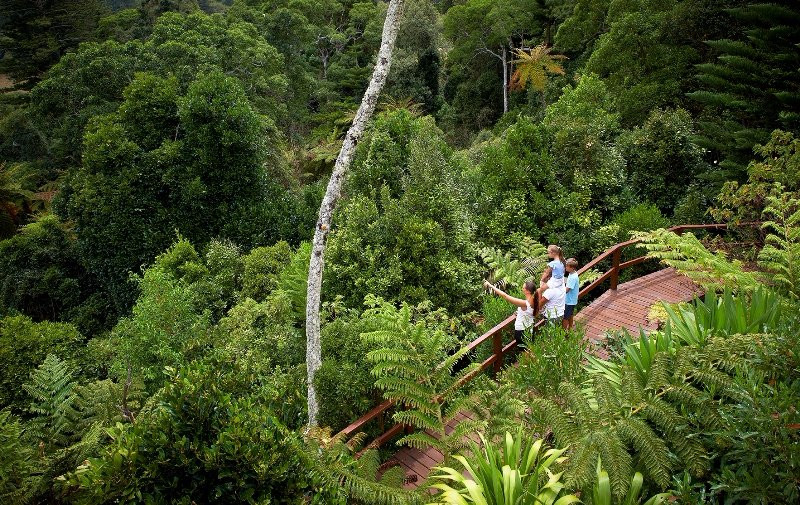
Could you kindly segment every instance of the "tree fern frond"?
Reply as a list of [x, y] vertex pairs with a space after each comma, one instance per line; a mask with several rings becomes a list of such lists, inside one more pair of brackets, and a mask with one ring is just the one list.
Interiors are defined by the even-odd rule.
[[640, 459], [645, 466], [650, 476], [658, 485], [664, 489], [668, 487], [671, 480], [671, 464], [668, 457], [669, 451], [662, 439], [656, 435], [650, 427], [643, 421], [635, 417], [629, 417], [618, 421], [616, 428], [621, 438], [634, 447], [641, 456]]
[[655, 258], [665, 264], [674, 268], [708, 290], [715, 290], [727, 287], [735, 291], [755, 290], [761, 283], [757, 275], [743, 270], [739, 261], [729, 261], [722, 253], [711, 253], [691, 232], [678, 235], [668, 230], [660, 229], [653, 231], [637, 234], [640, 241], [638, 245], [646, 250], [648, 257]]
[[416, 432], [411, 434], [410, 434], [403, 437], [397, 441], [397, 445], [404, 445], [418, 449], [423, 450], [429, 447], [433, 447], [439, 449], [444, 449], [444, 444], [438, 439], [426, 432]]
[[531, 414], [533, 418], [541, 424], [551, 428], [556, 438], [557, 445], [563, 447], [569, 446], [578, 440], [579, 435], [579, 431], [559, 406], [550, 400], [539, 398], [535, 398], [531, 404]]

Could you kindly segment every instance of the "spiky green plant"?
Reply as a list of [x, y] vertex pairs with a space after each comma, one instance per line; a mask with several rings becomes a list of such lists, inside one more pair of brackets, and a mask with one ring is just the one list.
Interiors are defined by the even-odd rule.
[[385, 302], [373, 310], [381, 325], [379, 330], [362, 334], [362, 339], [377, 347], [366, 355], [373, 364], [372, 374], [376, 377], [376, 386], [382, 390], [385, 398], [395, 401], [400, 408], [393, 416], [394, 421], [414, 427], [416, 431], [401, 438], [397, 443], [418, 448], [435, 447], [446, 455], [465, 446], [466, 436], [478, 430], [482, 423], [466, 419], [457, 424], [451, 432], [445, 431], [445, 426], [463, 411], [473, 409], [476, 399], [466, 394], [458, 386], [478, 365], [469, 366], [454, 374], [454, 367], [468, 352], [463, 347], [448, 356], [454, 342], [442, 329], [429, 327], [425, 322], [413, 320], [411, 308], [405, 303], [398, 309], [390, 303]]
[[664, 307], [668, 317], [664, 331], [677, 341], [690, 346], [703, 347], [710, 336], [725, 336], [739, 334], [763, 333], [776, 329], [781, 319], [781, 302], [776, 294], [760, 287], [746, 295], [734, 296], [731, 290], [727, 288], [720, 297], [713, 291], [708, 292], [702, 300], [696, 299], [691, 303], [674, 308], [665, 303]]
[[[598, 458], [596, 473], [597, 477], [592, 494], [592, 505], [611, 505], [615, 504], [624, 505], [635, 505], [640, 504], [643, 481], [643, 477], [640, 472], [636, 472], [632, 478], [626, 495], [623, 500], [619, 501], [613, 500], [608, 473], [602, 469], [602, 461]], [[661, 493], [655, 495], [644, 501], [643, 505], [659, 505], [669, 499], [670, 493]]]
[[763, 215], [767, 220], [762, 224], [762, 229], [768, 232], [764, 246], [758, 255], [759, 265], [770, 274], [770, 282], [795, 301], [800, 298], [800, 200], [793, 197], [794, 193], [783, 193], [779, 196], [768, 196]]
[[585, 368], [590, 375], [602, 375], [616, 387], [621, 387], [621, 369], [626, 366], [637, 373], [641, 379], [646, 381], [657, 352], [667, 352], [674, 353], [674, 345], [669, 331], [647, 333], [640, 328], [638, 337], [635, 341], [627, 330], [623, 330], [622, 339], [623, 354], [621, 360], [609, 361], [600, 359], [593, 355], [587, 354]]
[[580, 501], [575, 495], [560, 496], [564, 488], [560, 473], [553, 470], [566, 459], [562, 455], [565, 449], [547, 449], [542, 439], [533, 441], [524, 437], [520, 429], [515, 437], [506, 431], [501, 448], [491, 444], [481, 435], [481, 446], [472, 442], [469, 456], [457, 455], [456, 459], [471, 477], [465, 477], [461, 470], [449, 467], [437, 467], [433, 469], [438, 472], [433, 478], [440, 481], [432, 486], [441, 492], [430, 505], [466, 505], [472, 503], [486, 505], [566, 505]]

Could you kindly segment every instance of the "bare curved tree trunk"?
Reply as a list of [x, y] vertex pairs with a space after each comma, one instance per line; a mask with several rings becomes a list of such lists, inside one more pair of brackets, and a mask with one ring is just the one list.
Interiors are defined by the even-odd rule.
[[343, 183], [357, 144], [376, 106], [378, 98], [387, 78], [391, 64], [392, 54], [396, 39], [404, 0], [390, 0], [383, 28], [382, 40], [376, 64], [368, 87], [364, 95], [353, 122], [346, 135], [321, 204], [313, 242], [309, 268], [307, 291], [306, 324], [307, 350], [306, 354], [308, 397], [308, 427], [316, 426], [319, 407], [313, 382], [315, 375], [321, 364], [320, 323], [319, 314], [325, 249], [327, 237], [331, 227], [332, 214], [341, 193]]

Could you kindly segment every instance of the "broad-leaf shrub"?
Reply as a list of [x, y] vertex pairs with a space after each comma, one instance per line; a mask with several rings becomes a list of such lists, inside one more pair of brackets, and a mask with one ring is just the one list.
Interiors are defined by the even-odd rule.
[[484, 244], [510, 251], [517, 247], [523, 235], [543, 243], [558, 243], [573, 255], [590, 249], [583, 232], [600, 222], [600, 215], [590, 208], [586, 194], [571, 186], [553, 168], [555, 162], [550, 151], [551, 136], [549, 131], [529, 118], [521, 117], [498, 137], [474, 147], [471, 153], [475, 164], [464, 171], [464, 177], [467, 182], [468, 199], [472, 204], [473, 217], [476, 227], [476, 237]]
[[237, 372], [248, 379], [252, 392], [258, 392], [260, 402], [271, 410], [281, 423], [291, 428], [297, 428], [305, 422], [306, 393], [305, 384], [305, 339], [303, 333], [293, 324], [293, 314], [290, 300], [276, 292], [264, 302], [257, 302], [248, 298], [234, 306], [212, 331], [213, 344], [216, 351], [238, 365]]
[[[453, 312], [465, 312], [472, 306], [480, 285], [478, 268], [475, 262], [476, 248], [468, 217], [467, 200], [458, 168], [452, 159], [450, 149], [430, 117], [416, 119], [403, 110], [386, 113], [377, 119], [372, 135], [354, 163], [348, 198], [338, 210], [326, 255], [325, 290], [330, 299], [340, 294], [350, 308], [359, 308], [367, 294], [414, 304], [429, 300], [437, 307], [444, 307]], [[383, 156], [386, 151], [400, 154]]]
[[291, 504], [302, 503], [306, 492], [321, 493], [316, 500], [324, 496], [322, 481], [312, 478], [299, 453], [297, 435], [284, 428], [258, 398], [247, 394], [246, 376], [238, 377], [233, 364], [212, 361], [194, 363], [170, 372], [166, 385], [153, 399], [152, 406], [131, 425], [118, 424], [110, 433], [112, 440], [96, 458], [91, 458], [64, 478], [71, 502], [81, 504], [115, 501], [156, 501], [162, 503], [262, 503]]
[[102, 328], [110, 307], [98, 290], [96, 282], [83, 267], [75, 242], [74, 232], [68, 229], [54, 215], [47, 215], [34, 222], [23, 227], [16, 236], [0, 242], [0, 301], [0, 313], [18, 311], [38, 321], [46, 320], [72, 322], [94, 334]]
[[[669, 221], [654, 204], [645, 203], [635, 205], [615, 215], [604, 225], [596, 230], [596, 251], [600, 252], [613, 245], [631, 239], [633, 232], [646, 232], [661, 228], [665, 228], [669, 225]], [[635, 249], [629, 249], [622, 252], [628, 255], [638, 254]]]
[[[548, 107], [542, 124], [552, 137], [550, 150], [553, 160], [553, 166], [549, 167], [550, 177], [555, 178], [569, 191], [580, 194], [588, 204], [588, 209], [605, 219], [630, 203], [631, 196], [625, 184], [624, 160], [613, 140], [619, 129], [619, 117], [612, 110], [605, 84], [596, 75], [588, 74], [580, 77], [575, 86], [566, 86], [559, 100]], [[552, 199], [557, 195], [545, 195]]]
[[255, 248], [242, 258], [243, 263], [242, 284], [241, 296], [251, 298], [257, 301], [263, 301], [277, 286], [277, 277], [290, 261], [291, 251], [289, 244], [283, 240], [271, 246]]
[[315, 378], [315, 386], [320, 400], [320, 424], [336, 430], [340, 429], [361, 416], [381, 399], [380, 393], [375, 387], [371, 363], [367, 358], [367, 354], [376, 347], [361, 340], [360, 335], [378, 328], [378, 321], [373, 317], [364, 317], [357, 315], [350, 315], [334, 319], [323, 326], [321, 335], [323, 362]]
[[[80, 169], [71, 172], [65, 191], [61, 193], [60, 212], [76, 223], [78, 248], [87, 267], [112, 293], [118, 306], [124, 310], [132, 300], [128, 271], [136, 271], [166, 247], [175, 229], [197, 244], [205, 244], [222, 230], [237, 208], [261, 201], [269, 181], [262, 165], [266, 158], [266, 122], [248, 102], [245, 92], [237, 80], [218, 72], [211, 72], [195, 79], [184, 92], [174, 77], [164, 78], [151, 74], [138, 74], [125, 90], [123, 101], [115, 113], [94, 118], [86, 129]], [[150, 123], [141, 124], [139, 110], [147, 110]]]
[[141, 293], [131, 315], [121, 320], [111, 333], [115, 349], [111, 374], [122, 381], [130, 374], [144, 382], [145, 388], [150, 393], [155, 392], [164, 381], [163, 370], [165, 366], [179, 367], [201, 353], [210, 341], [210, 313], [208, 309], [199, 312], [195, 302], [194, 292], [184, 284], [158, 268], [150, 268], [139, 280]]
[[651, 202], [660, 210], [670, 216], [676, 205], [684, 195], [687, 187], [709, 167], [703, 162], [703, 150], [691, 141], [692, 137], [695, 133], [691, 116], [685, 109], [653, 109], [644, 124], [622, 134], [617, 142], [626, 161], [628, 181], [635, 195], [643, 201]]

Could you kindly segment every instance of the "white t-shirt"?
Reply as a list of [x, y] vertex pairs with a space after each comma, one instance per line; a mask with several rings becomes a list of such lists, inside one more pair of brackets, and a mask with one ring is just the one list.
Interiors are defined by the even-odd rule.
[[564, 316], [566, 291], [562, 283], [562, 285], [558, 287], [550, 287], [543, 292], [542, 296], [547, 300], [542, 310], [543, 314], [549, 319], [553, 319]]
[[526, 308], [524, 309], [521, 307], [517, 307], [516, 318], [514, 328], [516, 330], [524, 330], [530, 327], [534, 324], [534, 315], [533, 310], [528, 301], [526, 299]]

